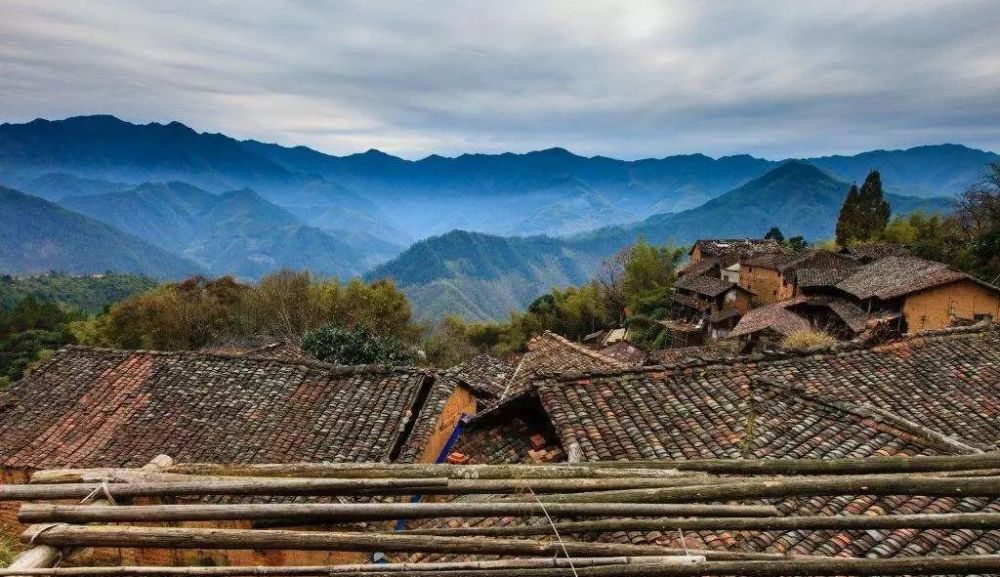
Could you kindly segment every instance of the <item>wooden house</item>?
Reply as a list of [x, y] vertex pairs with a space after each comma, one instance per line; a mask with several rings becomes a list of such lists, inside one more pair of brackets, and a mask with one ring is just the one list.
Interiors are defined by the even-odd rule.
[[855, 300], [858, 305], [869, 314], [885, 318], [894, 315], [898, 318], [899, 327], [904, 333], [942, 328], [957, 322], [971, 322], [1000, 318], [1000, 288], [940, 263], [909, 256], [898, 256], [877, 260], [859, 269], [836, 285], [837, 289]]
[[740, 265], [740, 285], [755, 293], [754, 305], [760, 305], [783, 301], [791, 298], [796, 295], [796, 272], [800, 269], [822, 270], [839, 269], [852, 269], [858, 266], [857, 261], [851, 257], [830, 251], [818, 250], [810, 250], [791, 254], [768, 254], [742, 259]]

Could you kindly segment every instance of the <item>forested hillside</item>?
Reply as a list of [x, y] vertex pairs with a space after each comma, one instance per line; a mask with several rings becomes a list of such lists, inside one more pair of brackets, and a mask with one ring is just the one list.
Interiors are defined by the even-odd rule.
[[176, 278], [203, 272], [202, 268], [193, 262], [174, 255], [139, 238], [122, 232], [97, 221], [42, 199], [0, 186], [0, 214], [4, 215], [4, 222], [0, 229], [0, 273], [37, 274], [52, 271], [81, 274], [108, 271], [142, 274], [170, 278]]
[[70, 310], [76, 310], [93, 314], [100, 313], [107, 306], [134, 294], [148, 290], [156, 286], [158, 282], [148, 276], [112, 273], [78, 276], [55, 273], [17, 278], [6, 275], [0, 276], [0, 307], [9, 309], [29, 296], [40, 302], [50, 302]]
[[391, 278], [409, 297], [422, 318], [438, 318], [446, 314], [457, 314], [469, 319], [482, 320], [504, 318], [512, 311], [522, 309], [539, 295], [554, 287], [564, 287], [589, 281], [601, 259], [575, 251], [560, 240], [546, 237], [501, 237], [464, 231], [456, 231], [416, 243], [397, 258], [376, 268], [365, 276], [370, 279]]

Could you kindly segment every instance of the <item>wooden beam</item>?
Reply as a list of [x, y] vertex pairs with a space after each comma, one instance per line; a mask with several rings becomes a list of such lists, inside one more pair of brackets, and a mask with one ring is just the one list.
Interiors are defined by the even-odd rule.
[[974, 496], [1000, 498], [1000, 477], [966, 477], [954, 478], [926, 477], [911, 475], [861, 475], [863, 476], [797, 477], [766, 479], [749, 479], [738, 482], [653, 489], [643, 489], [537, 496], [543, 502], [570, 502], [611, 503], [615, 502], [674, 503], [712, 501], [724, 501], [802, 496], [873, 495], [906, 495], [963, 497]]
[[58, 547], [80, 546], [90, 547], [177, 549], [274, 550], [312, 550], [366, 552], [411, 552], [527, 556], [554, 556], [564, 554], [591, 557], [695, 554], [714, 559], [773, 559], [782, 557], [774, 554], [670, 549], [654, 545], [641, 545], [606, 543], [444, 537], [390, 533], [361, 533], [264, 529], [238, 529], [108, 526], [82, 526], [58, 524], [35, 536], [35, 542]]
[[[1000, 529], [1000, 514], [996, 513], [931, 514], [870, 516], [866, 515], [846, 516], [814, 516], [759, 518], [707, 518], [619, 519], [554, 523], [555, 529], [562, 535], [570, 534], [627, 531], [701, 531], [708, 530], [749, 531], [836, 530], [911, 529], [958, 529], [985, 530]], [[433, 527], [408, 530], [407, 534], [447, 536], [486, 536], [491, 537], [536, 536], [551, 535], [554, 529], [550, 524], [525, 526], [454, 527]]]
[[302, 504], [232, 504], [218, 505], [204, 504], [117, 506], [95, 507], [91, 506], [25, 503], [20, 509], [19, 520], [24, 523], [45, 523], [58, 522], [81, 523], [214, 521], [231, 520], [329, 521], [340, 522], [453, 517], [543, 516], [546, 510], [550, 515], [565, 516], [606, 517], [612, 516], [643, 517], [684, 516], [739, 517], [778, 516], [778, 509], [769, 505], [638, 504], [582, 504], [572, 503], [550, 504], [544, 510], [540, 504], [525, 502], [486, 502], [412, 503]]

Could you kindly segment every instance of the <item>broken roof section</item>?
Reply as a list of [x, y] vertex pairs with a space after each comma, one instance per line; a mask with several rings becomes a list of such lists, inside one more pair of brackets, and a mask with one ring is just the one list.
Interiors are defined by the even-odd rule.
[[88, 467], [140, 465], [165, 452], [183, 460], [223, 463], [248, 463], [310, 461], [388, 461], [403, 447], [406, 428], [416, 412], [418, 400], [434, 380], [430, 373], [416, 368], [338, 367], [314, 361], [285, 362], [273, 359], [188, 352], [123, 351], [69, 346], [17, 383], [0, 392], [0, 465], [18, 468], [65, 466]]
[[500, 402], [511, 400], [531, 391], [531, 383], [542, 375], [558, 373], [588, 373], [625, 368], [627, 364], [581, 345], [547, 330], [543, 333], [531, 339], [528, 344], [528, 351], [521, 359], [512, 378], [508, 381], [500, 398]]
[[495, 399], [501, 396], [505, 388], [506, 383], [513, 377], [517, 367], [506, 361], [487, 354], [480, 354], [468, 360], [445, 371], [446, 375], [464, 384], [479, 397], [485, 399]]

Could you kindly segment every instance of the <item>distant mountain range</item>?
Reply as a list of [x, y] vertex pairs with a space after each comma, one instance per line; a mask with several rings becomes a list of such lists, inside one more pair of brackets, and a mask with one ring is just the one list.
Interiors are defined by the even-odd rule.
[[[756, 179], [689, 211], [657, 215], [632, 225], [601, 228], [590, 233], [559, 239], [545, 237], [505, 238], [458, 231], [417, 243], [397, 258], [371, 271], [370, 278], [393, 277], [413, 300], [417, 309], [432, 314], [455, 313], [476, 319], [506, 317], [511, 310], [522, 309], [536, 297], [554, 287], [579, 284], [593, 277], [602, 259], [642, 237], [656, 244], [671, 242], [683, 246], [699, 238], [761, 237], [773, 226], [779, 227], [787, 237], [801, 235], [810, 238], [831, 238], [842, 202], [849, 187], [815, 166], [801, 161], [789, 161]], [[894, 212], [902, 215], [916, 210], [947, 212], [951, 201], [941, 198], [921, 198], [887, 195]]]
[[[786, 237], [801, 235], [808, 239], [832, 238], [840, 209], [850, 185], [838, 180], [814, 165], [800, 161], [788, 161], [762, 176], [747, 183], [698, 207], [677, 213], [656, 214], [642, 221], [628, 225], [608, 227], [573, 237], [573, 245], [591, 252], [612, 252], [641, 236], [654, 243], [688, 244], [699, 238], [724, 238], [761, 236], [774, 226], [778, 226]], [[885, 194], [894, 214], [906, 214], [916, 211], [947, 213], [951, 210], [951, 199], [941, 197], [923, 198]]]
[[[698, 154], [628, 161], [602, 157], [581, 157], [559, 147], [525, 154], [479, 154], [406, 160], [374, 150], [346, 156], [197, 132], [179, 123], [135, 125], [107, 115], [0, 125], [0, 183], [63, 206], [62, 218], [74, 220], [76, 228], [29, 231], [33, 202], [8, 203], [7, 221], [18, 221], [11, 236], [54, 234], [54, 247], [100, 222], [89, 236], [121, 235], [124, 251], [105, 253], [128, 271], [173, 278], [188, 270], [255, 278], [277, 267], [309, 268], [323, 275], [358, 275], [384, 262], [370, 274], [394, 275], [422, 303], [434, 314], [452, 310], [478, 318], [502, 316], [553, 285], [575, 283], [591, 274], [599, 260], [641, 235], [652, 241], [685, 243], [702, 236], [756, 236], [773, 226], [814, 239], [830, 236], [848, 182], [863, 180], [870, 169], [879, 169], [895, 211], [948, 210], [946, 198], [976, 179], [988, 162], [1000, 162], [1000, 155], [951, 144], [791, 161], [775, 161], [740, 155], [715, 159]], [[103, 272], [102, 258], [90, 253], [43, 259], [25, 243], [4, 246], [4, 270], [22, 272], [61, 267], [70, 272]], [[447, 234], [457, 228], [483, 234]], [[157, 249], [132, 251], [137, 245]]]
[[0, 273], [36, 274], [57, 271], [80, 274], [111, 271], [143, 274], [176, 278], [206, 272], [200, 266], [141, 239], [37, 197], [30, 196], [0, 185], [0, 213], [4, 221], [0, 229]]
[[145, 184], [132, 189], [100, 195], [66, 197], [60, 202], [64, 206], [132, 234], [198, 263], [212, 274], [232, 274], [245, 278], [257, 278], [282, 267], [311, 270], [319, 275], [346, 278], [360, 275], [372, 265], [348, 244], [316, 228], [304, 225], [286, 210], [268, 202], [247, 188], [216, 195], [190, 185], [175, 182], [166, 184]]

